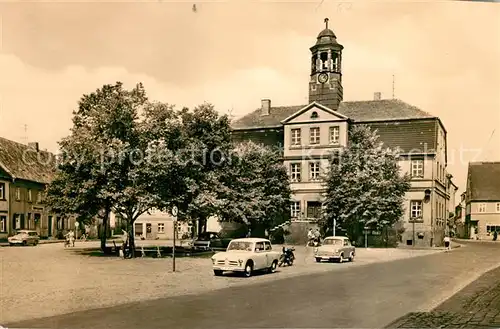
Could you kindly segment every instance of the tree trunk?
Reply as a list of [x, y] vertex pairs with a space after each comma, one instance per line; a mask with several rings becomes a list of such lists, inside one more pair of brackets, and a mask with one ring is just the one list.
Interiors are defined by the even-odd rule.
[[127, 230], [129, 237], [129, 248], [131, 255], [132, 258], [135, 258], [135, 241], [134, 230], [133, 230], [135, 219], [131, 219], [133, 218], [131, 216], [130, 219], [127, 219]]
[[198, 235], [199, 235], [206, 232], [207, 230], [206, 226], [207, 222], [207, 219], [203, 217], [199, 217], [198, 222]]
[[106, 242], [108, 235], [109, 220], [110, 214], [110, 207], [107, 206], [104, 211], [104, 214], [102, 218], [103, 222], [101, 226], [100, 238], [101, 240], [101, 250], [105, 253], [107, 253]]

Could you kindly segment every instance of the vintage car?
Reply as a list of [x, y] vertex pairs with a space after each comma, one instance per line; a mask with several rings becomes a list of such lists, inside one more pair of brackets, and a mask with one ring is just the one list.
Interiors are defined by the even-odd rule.
[[36, 246], [37, 245], [39, 241], [39, 237], [37, 232], [36, 231], [28, 230], [19, 230], [16, 235], [9, 237], [8, 236], [8, 241], [11, 246], [16, 245], [32, 245]]
[[212, 256], [213, 270], [215, 275], [218, 276], [222, 275], [224, 271], [238, 272], [242, 272], [246, 277], [250, 277], [254, 271], [258, 271], [265, 270], [271, 273], [275, 273], [280, 255], [279, 252], [273, 251], [271, 243], [268, 239], [256, 238], [242, 238], [240, 239], [235, 239], [230, 242], [225, 252], [220, 252]]
[[232, 239], [228, 238], [223, 238], [216, 232], [204, 232], [199, 235], [191, 244], [192, 248], [196, 250], [226, 250], [229, 244]]
[[353, 262], [355, 255], [355, 248], [347, 237], [337, 236], [332, 236], [324, 239], [322, 245], [314, 249], [314, 255], [316, 262], [320, 262], [324, 260], [331, 261], [336, 261], [340, 263], [347, 261]]

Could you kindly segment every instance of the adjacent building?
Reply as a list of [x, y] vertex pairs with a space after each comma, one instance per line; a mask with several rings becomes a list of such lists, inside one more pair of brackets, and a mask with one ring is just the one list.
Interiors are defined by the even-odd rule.
[[55, 156], [48, 152], [40, 150], [38, 143], [22, 144], [0, 137], [0, 239], [6, 239], [9, 235], [13, 235], [18, 230], [23, 229], [36, 230], [42, 238], [56, 236], [70, 228], [74, 228], [74, 223], [68, 218], [51, 213], [45, 203], [45, 188], [53, 178], [55, 171]]
[[490, 239], [494, 231], [500, 232], [500, 162], [473, 162], [469, 163], [465, 196], [465, 233], [466, 237], [474, 239]]
[[317, 43], [310, 48], [310, 74], [305, 83], [308, 87], [309, 103], [299, 105], [275, 106], [270, 99], [263, 99], [259, 108], [232, 123], [233, 137], [236, 142], [249, 140], [282, 149], [284, 162], [289, 172], [293, 197], [290, 211], [296, 231], [305, 236], [305, 227], [321, 218], [325, 190], [321, 180], [321, 172], [327, 169], [329, 153], [340, 152], [347, 144], [349, 127], [356, 125], [367, 125], [376, 130], [386, 146], [401, 149], [400, 164], [403, 171], [411, 175], [411, 189], [406, 196], [403, 224], [405, 229], [401, 242], [408, 245], [440, 245], [447, 229], [450, 205], [451, 178], [447, 173], [447, 131], [440, 119], [416, 107], [397, 99], [382, 99], [381, 93], [375, 92], [373, 100], [359, 101], [343, 101], [342, 68], [344, 47], [339, 42], [325, 19], [327, 27], [317, 35]]

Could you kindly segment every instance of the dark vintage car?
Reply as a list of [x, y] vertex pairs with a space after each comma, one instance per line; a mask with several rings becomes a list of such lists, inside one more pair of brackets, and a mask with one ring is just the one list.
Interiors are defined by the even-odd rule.
[[198, 250], [226, 250], [227, 247], [232, 239], [226, 238], [221, 237], [219, 233], [215, 232], [206, 232], [201, 234], [193, 241], [193, 249]]

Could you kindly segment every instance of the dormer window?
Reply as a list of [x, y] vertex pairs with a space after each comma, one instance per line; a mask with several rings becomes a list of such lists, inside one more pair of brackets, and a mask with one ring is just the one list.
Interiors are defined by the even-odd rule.
[[318, 118], [318, 114], [315, 110], [313, 113], [312, 111], [311, 118], [312, 119], [317, 119]]

